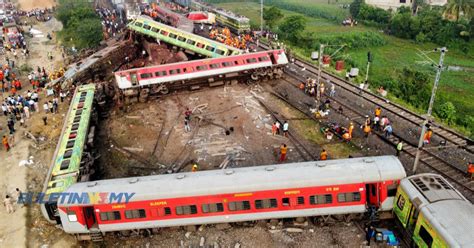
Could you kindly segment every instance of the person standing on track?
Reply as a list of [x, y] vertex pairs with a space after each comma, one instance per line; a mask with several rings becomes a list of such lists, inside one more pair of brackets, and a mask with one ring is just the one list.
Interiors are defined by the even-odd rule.
[[431, 140], [431, 139], [433, 132], [431, 129], [431, 128], [428, 127], [428, 128], [424, 136], [424, 140], [423, 142], [425, 145], [430, 144]]
[[272, 135], [275, 136], [277, 132], [278, 129], [275, 121], [272, 125]]
[[393, 133], [393, 129], [391, 125], [392, 124], [388, 124], [384, 129], [384, 134], [385, 138], [388, 138], [386, 139], [390, 138], [391, 134]]
[[380, 117], [382, 112], [382, 109], [379, 107], [378, 106], [375, 110], [375, 116]]
[[371, 129], [370, 125], [366, 123], [363, 127], [363, 131], [365, 135], [366, 138], [368, 138], [371, 131]]
[[348, 130], [348, 132], [350, 139], [352, 138], [352, 134], [354, 129], [354, 125], [353, 122], [350, 122]]
[[285, 137], [288, 137], [289, 125], [289, 124], [286, 120], [283, 125], [283, 133]]
[[280, 147], [280, 157], [279, 161], [282, 162], [286, 160], [287, 150], [288, 149], [286, 144], [282, 143], [282, 145]]
[[325, 161], [323, 160], [327, 160], [328, 155], [326, 150], [324, 149], [323, 149], [320, 154], [320, 160]]
[[277, 121], [275, 123], [277, 129], [276, 130], [276, 134], [279, 135], [280, 135], [280, 123], [281, 122]]
[[396, 156], [398, 157], [403, 149], [403, 144], [401, 140], [397, 143], [396, 150]]

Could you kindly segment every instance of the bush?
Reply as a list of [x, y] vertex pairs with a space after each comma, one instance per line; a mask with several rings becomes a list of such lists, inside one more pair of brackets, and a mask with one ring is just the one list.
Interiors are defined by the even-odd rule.
[[329, 35], [317, 35], [317, 36], [312, 33], [306, 33], [298, 38], [298, 43], [305, 47], [313, 49], [319, 49], [320, 44], [324, 44], [341, 45], [345, 44], [347, 48], [360, 48], [382, 46], [387, 44], [387, 42], [383, 36], [378, 33], [370, 31], [362, 32], [355, 31], [349, 32]]
[[443, 103], [437, 110], [436, 112], [439, 117], [444, 120], [447, 121], [448, 124], [452, 124], [455, 121], [456, 117], [456, 111], [455, 107], [453, 103], [448, 101], [448, 102]]
[[397, 97], [402, 99], [414, 106], [418, 108], [426, 108], [428, 104], [430, 97], [430, 89], [429, 76], [425, 73], [416, 70], [411, 68], [405, 67], [399, 74], [398, 80], [397, 84], [393, 86], [392, 91]]
[[427, 41], [427, 39], [426, 35], [422, 34], [424, 33], [419, 33], [417, 36], [416, 34], [415, 41], [419, 43], [423, 43]]

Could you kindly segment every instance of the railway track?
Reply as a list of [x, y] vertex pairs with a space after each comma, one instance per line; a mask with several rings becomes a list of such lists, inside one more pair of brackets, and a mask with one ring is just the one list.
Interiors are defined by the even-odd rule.
[[[424, 121], [424, 117], [405, 108], [397, 104], [390, 102], [386, 99], [367, 90], [363, 90], [361, 96], [365, 100], [379, 106], [383, 109], [419, 127], [421, 126]], [[446, 145], [452, 145], [462, 147], [473, 154], [474, 141], [448, 128], [430, 121], [431, 128], [436, 135], [449, 143]], [[360, 89], [355, 85], [341, 78], [326, 72], [323, 70], [321, 73], [321, 78], [327, 81], [328, 80], [341, 88], [359, 96]], [[295, 57], [295, 61], [294, 65], [300, 68], [305, 68], [305, 72], [311, 74], [313, 78], [318, 75], [319, 70], [313, 65], [305, 61]], [[268, 45], [260, 43], [261, 47], [266, 50], [271, 49]]]
[[[420, 161], [423, 165], [439, 174], [440, 174], [447, 178], [453, 184], [457, 185], [457, 189], [461, 191], [465, 197], [471, 201], [474, 201], [474, 181], [472, 181], [466, 176], [465, 172], [445, 159], [428, 150], [423, 149], [421, 152]], [[402, 140], [404, 144], [404, 148], [403, 152], [412, 157], [413, 159], [416, 155], [417, 145], [404, 138], [400, 133], [394, 132], [388, 139], [384, 135], [382, 131], [373, 131], [381, 140], [395, 147], [398, 141]], [[336, 98], [325, 95], [327, 97], [332, 101], [331, 107], [335, 110], [340, 106], [342, 106], [344, 110], [343, 115], [354, 122], [355, 124], [362, 125], [365, 119], [365, 113], [362, 112]], [[302, 80], [297, 75], [291, 74], [287, 74], [291, 76], [282, 79], [297, 88], [300, 81]], [[299, 110], [311, 118], [307, 111]], [[288, 101], [285, 101], [293, 107], [298, 108]], [[278, 97], [282, 98], [284, 97], [280, 96]]]
[[[297, 151], [305, 161], [312, 161], [317, 160], [317, 157], [312, 154], [306, 147], [305, 145], [301, 143], [297, 137], [291, 132], [288, 132], [288, 137], [295, 146], [295, 148]], [[262, 101], [260, 99], [256, 98], [261, 105], [272, 115], [274, 119], [281, 123], [284, 123], [284, 120], [288, 120], [288, 118], [286, 118], [280, 114], [274, 111], [266, 104]]]

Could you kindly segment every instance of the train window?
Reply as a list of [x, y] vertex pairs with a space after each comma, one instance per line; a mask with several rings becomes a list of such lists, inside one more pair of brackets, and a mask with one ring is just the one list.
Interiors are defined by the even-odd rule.
[[392, 184], [388, 186], [387, 187], [387, 193], [388, 197], [392, 197], [396, 195], [397, 187], [398, 186], [394, 183], [395, 184]]
[[63, 156], [64, 159], [67, 159], [71, 157], [73, 152], [70, 148], [69, 150], [66, 150]]
[[160, 76], [166, 76], [167, 75], [167, 71], [158, 71], [160, 72], [155, 72], [155, 76], [159, 77]]
[[160, 33], [161, 34], [165, 36], [169, 35], [168, 34], [168, 32], [164, 30], [161, 30]]
[[63, 160], [61, 163], [60, 168], [60, 170], [64, 170], [69, 168], [70, 162], [70, 161], [68, 158], [67, 160]]
[[210, 51], [212, 52], [216, 49], [214, 47], [210, 46], [206, 46], [205, 50], [206, 49], [208, 51]]
[[153, 77], [153, 74], [151, 73], [143, 73], [145, 74], [140, 74], [140, 77], [143, 79], [145, 79]]
[[77, 214], [76, 216], [75, 212], [71, 212], [73, 211], [69, 212], [68, 211], [67, 215], [69, 222], [77, 222]]
[[177, 35], [172, 33], [170, 33], [169, 36], [171, 38], [176, 39]]
[[174, 69], [169, 71], [170, 73], [170, 75], [178, 74], [182, 71], [179, 69]]
[[130, 219], [145, 218], [146, 217], [145, 210], [143, 209], [139, 209], [135, 210], [126, 210], [125, 213], [125, 217], [126, 219]]
[[423, 241], [427, 246], [428, 247], [432, 247], [433, 239], [433, 238], [430, 234], [425, 228], [423, 225], [420, 226], [419, 235]]
[[176, 214], [179, 215], [184, 215], [195, 214], [197, 213], [197, 209], [196, 205], [189, 205], [185, 206], [177, 206], [176, 209]]
[[145, 24], [144, 23], [143, 28], [149, 30], [151, 29], [151, 26], [150, 25]]
[[250, 208], [250, 202], [248, 201], [238, 201], [234, 202], [229, 202], [228, 206], [230, 211], [236, 211], [245, 210], [249, 210]]
[[219, 54], [220, 55], [225, 55], [225, 51], [223, 50], [216, 49], [215, 53]]
[[201, 43], [197, 43], [196, 46], [199, 48], [204, 48], [205, 45]]
[[301, 197], [297, 197], [297, 204], [300, 205], [304, 205], [305, 204], [305, 200], [303, 196], [299, 196]]
[[214, 69], [219, 68], [219, 64], [210, 64], [210, 68]]
[[169, 207], [165, 207], [164, 210], [164, 215], [171, 215], [171, 208]]
[[119, 220], [121, 219], [120, 212], [118, 211], [111, 211], [109, 212], [104, 212], [100, 213], [100, 219], [103, 221]]
[[261, 200], [257, 200], [255, 201], [255, 205], [256, 209], [260, 209], [275, 208], [277, 207], [277, 200], [275, 199], [265, 199]]
[[354, 192], [350, 193], [342, 193], [338, 194], [338, 202], [355, 202], [360, 201], [361, 197], [360, 192]]
[[206, 70], [208, 69], [207, 65], [200, 65], [202, 66], [198, 66], [195, 68], [199, 71]]
[[134, 25], [138, 27], [142, 27], [143, 24], [139, 22], [135, 22], [135, 24]]
[[397, 205], [400, 210], [403, 210], [404, 208], [405, 202], [405, 198], [401, 195], [400, 194], [397, 201]]
[[264, 56], [263, 57], [259, 57], [258, 59], [261, 63], [263, 61], [267, 61], [270, 59], [268, 57]]
[[212, 203], [210, 204], [202, 204], [201, 206], [203, 214], [204, 213], [209, 213], [222, 212], [224, 211], [222, 203]]
[[160, 31], [160, 30], [154, 27], [152, 27], [151, 30], [152, 32], [159, 33]]
[[189, 38], [186, 42], [187, 44], [194, 45], [196, 42], [190, 39]]
[[231, 66], [234, 64], [231, 62], [224, 62], [221, 64], [225, 67]]
[[246, 59], [247, 63], [253, 63], [257, 62], [257, 59], [253, 58], [248, 58], [250, 59]]
[[309, 200], [311, 205], [326, 204], [332, 203], [332, 195], [330, 194], [326, 194], [324, 195], [316, 195], [310, 196]]
[[186, 40], [186, 38], [181, 36], [180, 35], [177, 39], [182, 42], [185, 42]]
[[283, 198], [282, 201], [282, 206], [290, 206], [290, 199], [288, 198]]

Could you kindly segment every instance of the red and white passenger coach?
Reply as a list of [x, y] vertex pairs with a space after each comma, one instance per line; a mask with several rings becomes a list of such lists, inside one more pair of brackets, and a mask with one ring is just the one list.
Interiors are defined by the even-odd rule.
[[282, 76], [283, 72], [282, 67], [289, 63], [284, 50], [280, 49], [225, 57], [198, 60], [169, 64], [125, 70], [115, 72], [116, 83], [126, 97], [131, 97], [140, 96], [141, 99], [145, 99], [150, 94], [167, 94], [170, 89], [179, 87], [192, 89], [197, 85], [207, 81], [210, 86], [221, 85], [236, 80], [238, 81], [246, 76], [250, 76], [254, 80], [258, 80], [265, 77], [270, 78], [278, 78]]
[[135, 194], [128, 203], [71, 204], [66, 202], [58, 203], [61, 225], [66, 232], [76, 234], [83, 239], [92, 232], [107, 232], [138, 229], [151, 229], [163, 227], [260, 220], [312, 216], [364, 213], [369, 205], [374, 206], [383, 211], [391, 211], [399, 180], [406, 176], [403, 166], [395, 156], [375, 157], [358, 158], [324, 161], [318, 161], [196, 172], [106, 180], [74, 184], [65, 193], [76, 194], [99, 192], [126, 192]]

